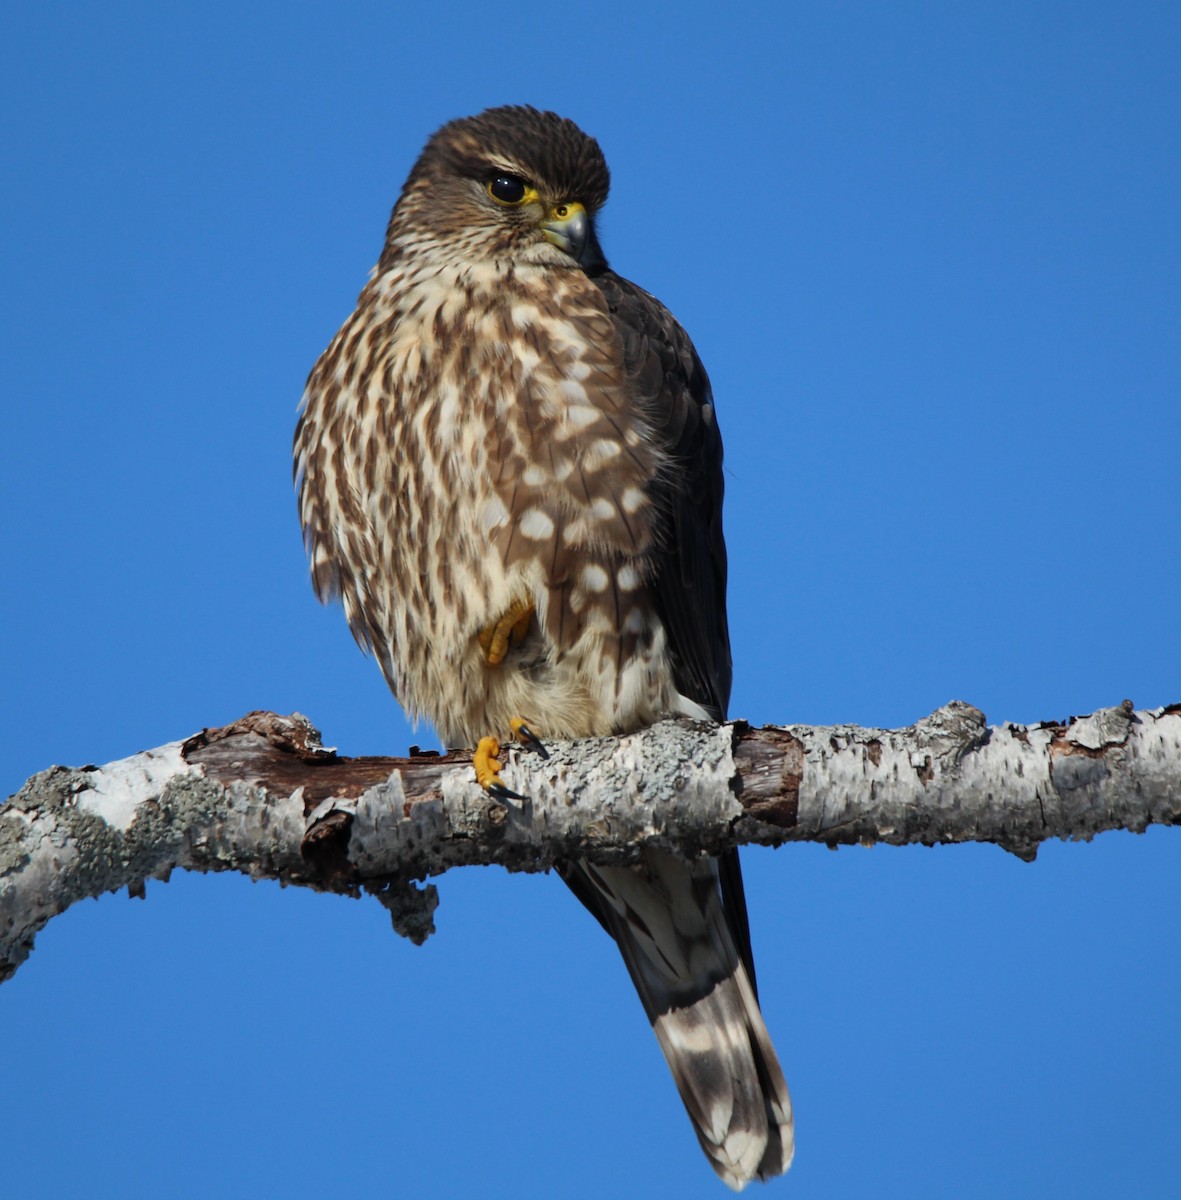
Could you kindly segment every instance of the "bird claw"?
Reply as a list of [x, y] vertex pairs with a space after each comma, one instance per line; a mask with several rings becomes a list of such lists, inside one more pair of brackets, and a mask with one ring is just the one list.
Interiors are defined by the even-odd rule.
[[488, 665], [493, 666], [499, 665], [505, 657], [510, 646], [519, 644], [527, 635], [534, 612], [534, 607], [531, 601], [520, 601], [512, 606], [499, 620], [484, 628], [478, 635], [478, 640]]
[[[529, 798], [509, 788], [500, 775], [503, 765], [500, 758], [501, 750], [500, 742], [493, 735], [481, 738], [473, 755], [473, 764], [478, 784], [493, 797], [502, 800], [513, 800], [526, 802]], [[509, 721], [514, 736], [521, 745], [548, 760], [549, 754], [542, 741], [522, 718], [514, 717]]]
[[496, 799], [526, 801], [527, 797], [521, 795], [506, 785], [500, 775], [502, 764], [499, 757], [501, 749], [499, 741], [493, 735], [481, 738], [473, 755], [473, 764], [478, 785]]
[[513, 732], [518, 741], [526, 748], [537, 753], [544, 759], [549, 759], [549, 753], [541, 739], [533, 732], [522, 718], [512, 718], [510, 722]]

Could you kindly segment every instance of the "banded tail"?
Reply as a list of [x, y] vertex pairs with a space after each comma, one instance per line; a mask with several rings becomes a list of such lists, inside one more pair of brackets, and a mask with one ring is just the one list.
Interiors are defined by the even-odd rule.
[[719, 860], [704, 858], [691, 863], [661, 851], [646, 850], [642, 864], [635, 867], [603, 867], [584, 862], [566, 865], [564, 879], [616, 940], [666, 1058], [701, 1145], [719, 1177], [737, 1191], [753, 1179], [764, 1180], [787, 1171], [794, 1151], [792, 1108], [787, 1086], [757, 1002], [736, 857], [719, 867]]

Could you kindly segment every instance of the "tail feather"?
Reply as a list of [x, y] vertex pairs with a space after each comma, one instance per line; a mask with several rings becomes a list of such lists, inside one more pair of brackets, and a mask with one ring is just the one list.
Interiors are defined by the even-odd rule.
[[766, 1179], [788, 1170], [793, 1152], [792, 1108], [784, 1077], [758, 1006], [754, 989], [723, 908], [716, 861], [704, 859], [691, 863], [659, 851], [648, 851], [638, 867], [606, 868], [583, 862], [570, 865], [565, 872], [580, 899], [595, 906], [594, 911], [616, 940], [666, 1058], [703, 1150], [722, 1179], [737, 1191], [754, 1178]]

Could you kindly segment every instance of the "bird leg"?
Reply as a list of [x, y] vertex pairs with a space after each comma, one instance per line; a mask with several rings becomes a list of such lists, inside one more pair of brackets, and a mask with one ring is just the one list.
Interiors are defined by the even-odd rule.
[[[500, 776], [502, 765], [500, 759], [501, 745], [496, 737], [490, 735], [481, 738], [473, 755], [473, 764], [479, 785], [498, 799], [511, 799], [523, 801], [528, 798], [508, 788]], [[545, 758], [550, 757], [542, 742], [521, 717], [512, 717], [510, 723], [514, 737], [524, 746], [539, 753]]]
[[[477, 637], [488, 666], [497, 666], [502, 663], [510, 647], [519, 644], [527, 635], [534, 613], [534, 604], [526, 599], [517, 602], [496, 621], [484, 628]], [[473, 764], [479, 785], [497, 798], [522, 800], [526, 799], [507, 787], [499, 776], [503, 764], [500, 759], [501, 745], [497, 737], [489, 735], [481, 738], [473, 755]], [[543, 744], [522, 717], [512, 717], [510, 723], [514, 738], [528, 748], [548, 757]]]
[[518, 644], [526, 637], [534, 612], [533, 602], [523, 599], [514, 604], [500, 619], [484, 628], [478, 635], [478, 640], [489, 666], [499, 665], [505, 657], [510, 646]]

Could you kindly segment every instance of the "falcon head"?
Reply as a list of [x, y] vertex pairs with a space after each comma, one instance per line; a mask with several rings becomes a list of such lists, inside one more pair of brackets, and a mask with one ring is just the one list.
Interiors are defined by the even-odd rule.
[[445, 246], [468, 261], [479, 259], [558, 267], [577, 267], [594, 274], [607, 266], [595, 234], [594, 216], [608, 196], [609, 172], [598, 143], [567, 118], [526, 106], [505, 106], [447, 123], [432, 136], [411, 172], [391, 218], [379, 270], [400, 255], [425, 244], [435, 253]]

